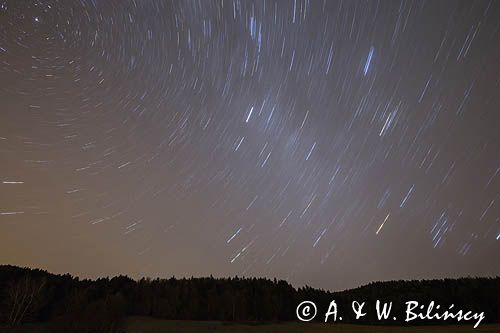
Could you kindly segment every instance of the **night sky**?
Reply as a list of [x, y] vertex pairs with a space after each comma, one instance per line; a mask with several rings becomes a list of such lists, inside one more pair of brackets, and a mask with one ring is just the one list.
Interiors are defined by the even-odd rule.
[[89, 277], [124, 274], [134, 277], [249, 276], [285, 279], [297, 287], [304, 284], [331, 289], [343, 289], [378, 280], [500, 275], [500, 2], [496, 1], [173, 1], [117, 0], [43, 1], [0, 1], [0, 262]]

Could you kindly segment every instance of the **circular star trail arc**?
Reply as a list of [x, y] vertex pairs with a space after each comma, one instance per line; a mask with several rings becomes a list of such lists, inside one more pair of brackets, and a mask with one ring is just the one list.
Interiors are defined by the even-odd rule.
[[275, 276], [293, 283], [340, 289], [376, 280], [500, 274], [497, 256], [499, 251], [500, 89], [500, 5], [494, 1], [421, 2], [341, 1], [0, 1], [0, 14], [0, 261], [93, 277], [125, 273], [134, 276]]

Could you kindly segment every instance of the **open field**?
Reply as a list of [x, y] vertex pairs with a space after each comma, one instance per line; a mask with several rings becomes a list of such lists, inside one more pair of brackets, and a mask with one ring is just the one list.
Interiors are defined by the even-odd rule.
[[[477, 329], [473, 329], [471, 325], [467, 325], [457, 326], [453, 325], [437, 326], [411, 326], [407, 327], [389, 326], [373, 326], [340, 324], [300, 323], [264, 323], [260, 324], [256, 323], [240, 323], [209, 321], [165, 320], [146, 317], [131, 317], [127, 319], [125, 333], [211, 333], [215, 332], [224, 333], [464, 333], [468, 332], [489, 333], [496, 333], [500, 332], [500, 324], [490, 324], [480, 325]], [[15, 330], [9, 330], [3, 331], [0, 327], [0, 333], [52, 333], [53, 331], [48, 323], [42, 324], [29, 324]]]
[[334, 324], [298, 323], [269, 324], [255, 325], [236, 324], [210, 321], [206, 322], [200, 321], [184, 321], [162, 320], [149, 318], [135, 317], [129, 319], [127, 333], [198, 333], [211, 332], [234, 333], [324, 333], [366, 333], [370, 332], [391, 333], [421, 333], [428, 332], [437, 333], [482, 332], [495, 333], [500, 332], [500, 324], [486, 325], [480, 325], [477, 329], [473, 329], [472, 325], [454, 326], [432, 326], [410, 327], [367, 326], [356, 325]]

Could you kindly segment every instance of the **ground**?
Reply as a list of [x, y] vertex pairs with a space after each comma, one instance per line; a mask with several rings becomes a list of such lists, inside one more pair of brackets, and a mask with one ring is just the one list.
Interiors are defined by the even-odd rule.
[[488, 325], [480, 325], [477, 329], [473, 329], [472, 325], [454, 326], [439, 326], [405, 327], [370, 326], [335, 324], [295, 323], [251, 325], [247, 324], [238, 324], [208, 321], [209, 322], [195, 321], [183, 321], [163, 320], [148, 318], [129, 318], [127, 333], [202, 333], [206, 332], [237, 333], [327, 333], [370, 333], [374, 332], [387, 333], [425, 333], [429, 332], [436, 333], [459, 333], [464, 332], [496, 333], [500, 332], [500, 324]]

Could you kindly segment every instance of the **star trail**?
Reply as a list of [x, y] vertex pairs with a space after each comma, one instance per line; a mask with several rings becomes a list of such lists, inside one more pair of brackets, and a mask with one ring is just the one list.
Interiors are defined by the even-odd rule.
[[133, 276], [258, 276], [283, 278], [297, 286], [305, 284], [332, 289], [343, 289], [378, 280], [500, 275], [500, 3], [495, 1], [145, 1], [30, 1], [0, 1], [0, 261], [92, 277], [121, 274]]

